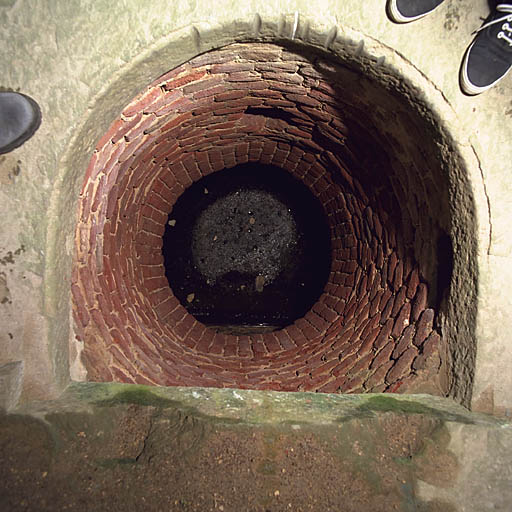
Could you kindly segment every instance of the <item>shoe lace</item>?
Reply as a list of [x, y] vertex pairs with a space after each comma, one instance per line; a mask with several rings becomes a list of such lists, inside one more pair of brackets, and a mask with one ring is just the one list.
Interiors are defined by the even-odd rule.
[[498, 4], [496, 7], [496, 11], [506, 13], [502, 16], [482, 25], [475, 33], [477, 33], [493, 25], [504, 22], [500, 30], [496, 36], [498, 39], [502, 39], [508, 43], [508, 45], [512, 47], [512, 25], [509, 23], [512, 23], [512, 4]]

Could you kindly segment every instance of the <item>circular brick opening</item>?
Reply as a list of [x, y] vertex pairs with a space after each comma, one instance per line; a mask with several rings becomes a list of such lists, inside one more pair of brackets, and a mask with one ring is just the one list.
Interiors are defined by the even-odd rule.
[[163, 248], [165, 270], [171, 289], [180, 302], [194, 318], [218, 331], [234, 334], [268, 332], [282, 328], [303, 317], [319, 298], [328, 279], [330, 268], [330, 232], [321, 204], [302, 183], [287, 172], [277, 167], [258, 164], [247, 164], [211, 174], [191, 185], [180, 197], [171, 211], [165, 230]]
[[[444, 344], [436, 321], [450, 291], [436, 255], [447, 250], [446, 233], [450, 221], [445, 178], [432, 124], [416, 118], [400, 94], [327, 55], [311, 48], [288, 48], [270, 44], [235, 44], [200, 56], [160, 77], [130, 103], [97, 144], [85, 177], [81, 195], [72, 288], [76, 338], [84, 342], [82, 358], [90, 380], [131, 382], [160, 385], [232, 387], [292, 391], [346, 392], [419, 391], [446, 393]], [[330, 234], [330, 267], [327, 281], [317, 301], [299, 318], [277, 331], [228, 334], [210, 328], [193, 316], [173, 292], [165, 275], [162, 238], [176, 202], [193, 184], [211, 175], [248, 163], [278, 167], [303, 183], [322, 206]]]

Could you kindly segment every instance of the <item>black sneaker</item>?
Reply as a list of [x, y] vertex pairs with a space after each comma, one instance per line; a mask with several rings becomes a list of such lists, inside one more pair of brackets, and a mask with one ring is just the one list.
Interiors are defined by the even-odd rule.
[[0, 154], [7, 153], [19, 147], [31, 137], [39, 127], [41, 122], [41, 112], [39, 107], [33, 99], [23, 94], [15, 92], [0, 92]]
[[461, 88], [466, 94], [471, 95], [479, 94], [490, 88], [505, 76], [512, 66], [512, 3], [499, 3], [478, 31], [474, 40], [467, 50], [461, 66], [460, 77]]
[[444, 0], [388, 0], [387, 7], [388, 16], [390, 17], [392, 21], [399, 23], [404, 23], [416, 20], [428, 14], [437, 8]]

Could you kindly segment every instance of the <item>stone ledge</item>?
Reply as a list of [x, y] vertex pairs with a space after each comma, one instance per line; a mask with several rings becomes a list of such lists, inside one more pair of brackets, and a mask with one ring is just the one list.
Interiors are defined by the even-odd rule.
[[11, 510], [128, 510], [225, 511], [344, 510], [361, 512], [378, 510], [479, 511], [489, 508], [505, 511], [512, 498], [511, 479], [512, 425], [487, 415], [472, 413], [447, 399], [416, 395], [337, 395], [196, 388], [163, 388], [117, 384], [74, 384], [58, 400], [28, 404], [9, 415], [0, 415], [0, 438], [9, 441], [0, 445], [0, 508]]

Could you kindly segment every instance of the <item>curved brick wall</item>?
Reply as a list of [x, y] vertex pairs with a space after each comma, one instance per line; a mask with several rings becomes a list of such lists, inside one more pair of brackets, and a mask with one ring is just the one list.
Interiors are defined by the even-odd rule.
[[[429, 392], [445, 392], [430, 385], [439, 380], [443, 342], [435, 328], [435, 311], [430, 306], [435, 275], [431, 259], [419, 257], [418, 230], [426, 241], [433, 234], [432, 227], [422, 219], [421, 189], [414, 183], [423, 170], [407, 175], [394, 162], [391, 134], [376, 134], [363, 105], [344, 102], [344, 85], [335, 78], [344, 68], [273, 45], [239, 44], [202, 55], [159, 78], [128, 105], [97, 145], [86, 174], [81, 195], [72, 288], [76, 338], [85, 342], [82, 357], [90, 380], [132, 382], [161, 385], [206, 386], [332, 392], [396, 391], [423, 390], [422, 383], [430, 382]], [[175, 298], [165, 277], [161, 249], [165, 224], [175, 202], [187, 187], [203, 176], [250, 161], [280, 166], [305, 183], [324, 206], [332, 236], [332, 269], [322, 297], [304, 317], [278, 332], [240, 336], [219, 334], [197, 322]], [[413, 187], [412, 205], [404, 199]]]

